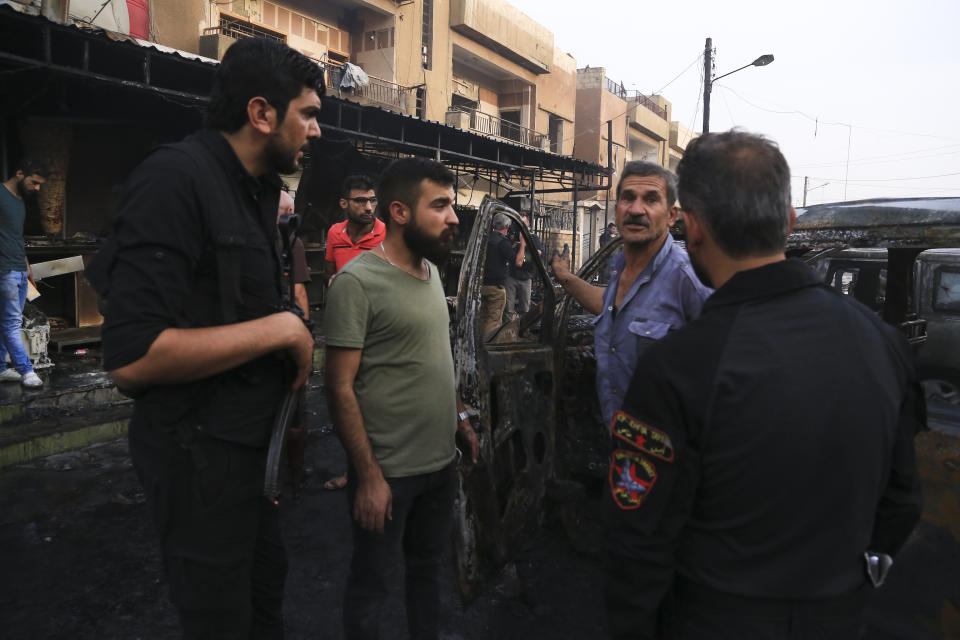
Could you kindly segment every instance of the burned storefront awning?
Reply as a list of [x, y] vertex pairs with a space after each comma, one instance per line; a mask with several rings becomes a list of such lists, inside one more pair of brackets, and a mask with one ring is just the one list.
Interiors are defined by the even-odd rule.
[[[108, 232], [125, 178], [152, 147], [179, 139], [201, 126], [218, 61], [98, 29], [61, 24], [0, 6], [0, 169], [6, 171], [16, 158], [32, 153], [52, 160], [53, 175], [40, 195], [39, 211], [30, 212], [26, 234], [63, 250], [43, 249], [48, 255], [95, 253], [95, 240]], [[320, 212], [340, 210], [333, 202], [345, 170], [377, 174], [385, 162], [402, 155], [417, 155], [442, 161], [468, 183], [486, 182], [499, 193], [529, 194], [531, 203], [541, 193], [586, 191], [608, 189], [610, 172], [602, 166], [372, 106], [365, 106], [330, 95], [325, 97], [320, 118], [323, 139], [313, 145], [304, 176], [297, 188], [297, 210], [305, 214], [306, 232], [313, 214], [318, 231], [331, 222]], [[85, 241], [91, 244], [74, 251], [70, 245]]]
[[216, 67], [215, 61], [98, 29], [64, 25], [39, 17], [26, 15], [0, 5], [0, 113], [6, 118], [41, 117], [60, 117], [138, 120], [150, 117], [160, 120], [175, 120], [170, 116], [179, 115], [182, 126], [198, 126]]
[[[183, 129], [183, 118], [172, 118], [175, 113], [185, 117], [191, 127], [199, 126], [216, 67], [216, 61], [94, 28], [67, 26], [0, 6], [0, 114], [6, 117], [21, 117], [29, 115], [140, 119], [147, 115], [157, 119], [176, 120]], [[533, 179], [543, 190], [568, 192], [608, 188], [609, 169], [588, 162], [371, 106], [365, 106], [327, 95], [320, 119], [324, 135], [333, 140], [349, 140], [361, 153], [386, 156], [417, 155], [432, 157], [456, 170], [499, 181], [526, 184]]]
[[[607, 168], [581, 160], [495, 138], [373, 106], [367, 106], [328, 96], [324, 99], [320, 119], [323, 137], [311, 143], [311, 152], [298, 190], [297, 211], [307, 212], [306, 227], [311, 228], [310, 211], [338, 210], [339, 186], [343, 178], [353, 173], [378, 174], [386, 163], [397, 157], [408, 155], [430, 158], [442, 162], [466, 181], [474, 184], [481, 179], [499, 191], [529, 195], [531, 200], [542, 193], [571, 193], [573, 199], [578, 191], [603, 190], [608, 189], [610, 172]], [[323, 226], [333, 221], [324, 218], [319, 224]]]
[[[43, 160], [51, 172], [36, 199], [28, 201], [24, 232], [28, 259], [32, 263], [80, 257], [85, 265], [96, 254], [102, 237], [108, 233], [126, 177], [153, 146], [179, 139], [202, 124], [207, 95], [216, 69], [216, 62], [98, 29], [61, 24], [0, 5], [0, 168], [6, 177], [20, 157], [31, 156]], [[51, 342], [59, 346], [95, 341], [101, 318], [93, 292], [80, 272], [42, 280], [35, 306], [52, 319]], [[70, 331], [78, 333], [66, 341], [61, 333]]]
[[329, 137], [345, 137], [353, 140], [361, 151], [381, 155], [402, 154], [430, 157], [465, 173], [477, 173], [493, 182], [503, 181], [522, 182], [533, 180], [551, 190], [574, 192], [575, 185], [581, 190], [607, 188], [606, 180], [610, 172], [606, 168], [589, 162], [442, 124], [372, 106], [366, 106], [334, 98], [326, 98], [320, 119], [323, 132]]

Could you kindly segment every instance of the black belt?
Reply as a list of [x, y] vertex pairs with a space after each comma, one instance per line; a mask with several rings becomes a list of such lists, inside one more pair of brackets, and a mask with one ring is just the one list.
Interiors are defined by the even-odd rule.
[[798, 617], [832, 617], [860, 614], [872, 590], [868, 582], [848, 593], [833, 597], [801, 600], [791, 599], [756, 598], [731, 594], [678, 577], [675, 589], [676, 597], [679, 606], [689, 605], [698, 608], [708, 609], [735, 615], [783, 618]]

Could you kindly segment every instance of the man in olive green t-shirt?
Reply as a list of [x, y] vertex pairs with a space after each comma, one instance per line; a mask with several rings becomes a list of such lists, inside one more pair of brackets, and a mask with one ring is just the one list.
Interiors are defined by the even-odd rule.
[[385, 240], [377, 247], [356, 257], [340, 271], [330, 287], [325, 317], [326, 341], [326, 389], [334, 423], [348, 456], [348, 494], [354, 519], [354, 550], [344, 603], [344, 626], [347, 639], [379, 639], [383, 607], [405, 573], [408, 626], [413, 639], [439, 638], [440, 568], [450, 540], [456, 479], [456, 438], [459, 434], [470, 464], [477, 463], [478, 441], [457, 394], [448, 330], [448, 313], [436, 263], [449, 253], [459, 222], [453, 210], [454, 174], [438, 163], [416, 158], [405, 158], [391, 163], [383, 173], [378, 191], [387, 230]]

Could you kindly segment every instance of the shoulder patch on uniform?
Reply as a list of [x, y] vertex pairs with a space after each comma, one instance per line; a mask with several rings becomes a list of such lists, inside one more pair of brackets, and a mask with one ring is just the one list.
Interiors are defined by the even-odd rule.
[[657, 477], [657, 472], [654, 464], [648, 461], [638, 453], [632, 451], [617, 449], [612, 453], [609, 475], [609, 480], [613, 499], [621, 509], [630, 510], [639, 508], [652, 490]]
[[667, 433], [646, 424], [621, 411], [616, 411], [611, 427], [613, 435], [643, 452], [667, 462], [672, 462], [674, 458], [674, 450], [671, 439]]

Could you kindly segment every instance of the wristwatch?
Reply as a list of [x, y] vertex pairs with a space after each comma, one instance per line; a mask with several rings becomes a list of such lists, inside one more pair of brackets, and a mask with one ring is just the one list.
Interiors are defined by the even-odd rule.
[[469, 413], [465, 410], [463, 411], [458, 412], [458, 421], [461, 423], [465, 421], [469, 418]]

